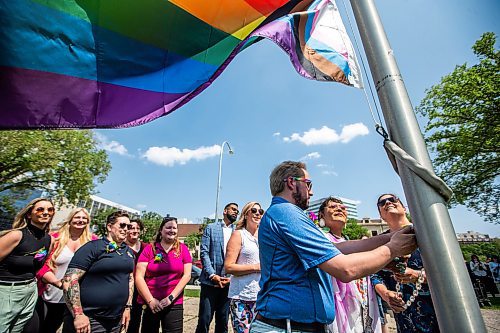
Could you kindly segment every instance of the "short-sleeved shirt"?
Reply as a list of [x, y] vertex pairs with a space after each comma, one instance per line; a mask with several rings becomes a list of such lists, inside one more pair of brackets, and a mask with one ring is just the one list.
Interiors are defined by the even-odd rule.
[[102, 318], [116, 318], [121, 316], [129, 296], [129, 279], [134, 267], [134, 256], [132, 250], [123, 242], [118, 249], [111, 251], [107, 251], [107, 247], [110, 242], [107, 238], [91, 241], [80, 247], [74, 255], [67, 269], [76, 268], [81, 269], [86, 272], [80, 280], [80, 291], [81, 301], [84, 313], [88, 316]]
[[[179, 254], [172, 250], [166, 253], [160, 243], [154, 243], [147, 246], [142, 252], [137, 263], [146, 262], [147, 264], [145, 275], [145, 281], [153, 297], [160, 300], [170, 295], [181, 279], [184, 272], [184, 264], [193, 262], [188, 247], [182, 243], [179, 244]], [[182, 292], [173, 304], [183, 304], [183, 293]], [[161, 253], [163, 260], [155, 262], [155, 255]], [[146, 303], [139, 295], [136, 301], [140, 304]]]
[[259, 246], [261, 271], [260, 290], [257, 300], [257, 310], [262, 316], [272, 319], [287, 319], [304, 323], [331, 323], [334, 319], [334, 300], [330, 276], [317, 266], [341, 253], [326, 237], [323, 233], [299, 207], [280, 197], [274, 197], [270, 207], [263, 216], [259, 229]]

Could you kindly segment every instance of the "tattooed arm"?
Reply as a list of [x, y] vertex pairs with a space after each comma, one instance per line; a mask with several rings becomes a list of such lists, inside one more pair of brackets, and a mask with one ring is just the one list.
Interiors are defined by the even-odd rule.
[[77, 333], [90, 332], [90, 323], [88, 318], [83, 312], [80, 297], [80, 290], [79, 281], [86, 271], [76, 268], [68, 268], [68, 269], [63, 279], [63, 292], [66, 303], [70, 311], [73, 315], [74, 319], [74, 325]]
[[132, 304], [134, 289], [134, 280], [133, 273], [130, 273], [129, 282], [129, 296], [123, 313], [122, 320], [122, 327], [124, 327], [124, 330], [127, 332], [130, 319], [130, 312]]

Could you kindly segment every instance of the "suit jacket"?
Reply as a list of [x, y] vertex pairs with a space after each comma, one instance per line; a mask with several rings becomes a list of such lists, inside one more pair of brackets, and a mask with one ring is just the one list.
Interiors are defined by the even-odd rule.
[[208, 225], [207, 226], [204, 231], [201, 242], [200, 252], [203, 269], [200, 278], [200, 283], [213, 286], [215, 285], [209, 278], [213, 273], [221, 276], [225, 274], [224, 271], [224, 239], [223, 228], [222, 226], [224, 222], [215, 222]]

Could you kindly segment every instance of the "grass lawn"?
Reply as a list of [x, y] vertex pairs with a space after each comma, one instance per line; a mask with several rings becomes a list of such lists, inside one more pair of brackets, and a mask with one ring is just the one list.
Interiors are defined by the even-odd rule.
[[184, 292], [184, 296], [189, 297], [200, 297], [200, 290], [198, 289], [185, 289]]
[[492, 305], [490, 306], [485, 306], [481, 309], [497, 310], [500, 310], [500, 298], [498, 297], [489, 297], [489, 299]]

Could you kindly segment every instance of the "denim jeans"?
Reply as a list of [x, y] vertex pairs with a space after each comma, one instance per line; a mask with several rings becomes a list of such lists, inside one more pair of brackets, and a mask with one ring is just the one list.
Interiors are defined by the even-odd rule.
[[251, 326], [250, 333], [307, 333], [309, 332], [305, 332], [297, 330], [293, 330], [289, 332], [285, 329], [275, 327], [265, 323], [258, 320], [254, 320]]

